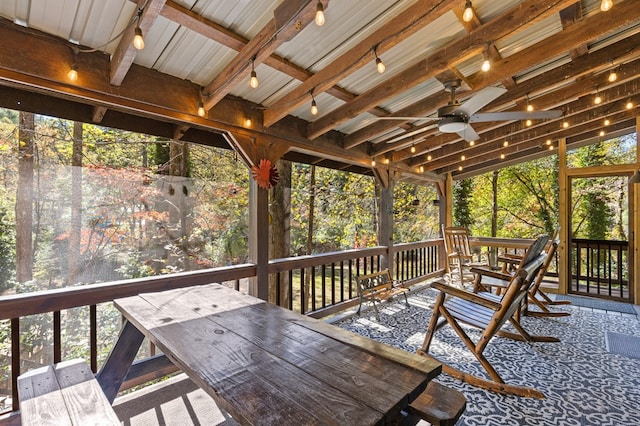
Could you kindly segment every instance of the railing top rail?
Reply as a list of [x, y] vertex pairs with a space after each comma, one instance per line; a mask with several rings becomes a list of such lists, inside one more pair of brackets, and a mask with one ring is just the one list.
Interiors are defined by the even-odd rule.
[[444, 241], [440, 238], [437, 239], [432, 239], [416, 242], [402, 243], [394, 244], [393, 248], [393, 252], [397, 252], [409, 250], [417, 249], [425, 247], [442, 246]]
[[625, 247], [629, 245], [629, 241], [613, 240], [604, 240], [592, 239], [576, 238], [572, 238], [571, 241], [573, 243], [586, 243], [593, 244], [612, 245], [625, 246]]
[[184, 272], [174, 274], [93, 284], [49, 290], [0, 296], [0, 320], [56, 311], [82, 306], [92, 305], [111, 301], [116, 298], [130, 296], [145, 292], [161, 291], [171, 289], [233, 280], [250, 277], [256, 275], [256, 264], [243, 264], [196, 271]]
[[343, 251], [297, 256], [271, 260], [269, 263], [269, 273], [274, 273], [297, 269], [317, 266], [326, 264], [372, 256], [386, 254], [387, 250], [387, 246], [376, 246], [376, 247], [353, 249]]

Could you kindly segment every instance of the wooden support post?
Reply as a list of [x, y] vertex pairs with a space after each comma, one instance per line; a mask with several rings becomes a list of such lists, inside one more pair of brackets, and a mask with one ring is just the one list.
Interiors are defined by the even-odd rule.
[[[452, 226], [453, 220], [452, 221], [453, 209], [453, 181], [451, 171], [447, 175], [445, 185], [445, 212], [444, 217], [445, 221], [444, 224], [448, 227]], [[442, 207], [441, 209], [441, 215], [442, 213]]]
[[256, 264], [256, 277], [250, 278], [249, 289], [249, 294], [264, 300], [268, 300], [269, 284], [268, 273], [269, 251], [269, 242], [268, 199], [269, 195], [268, 191], [258, 186], [256, 180], [249, 178], [249, 257], [251, 262]]
[[[632, 215], [630, 234], [629, 240], [630, 244], [629, 250], [630, 256], [630, 291], [632, 291], [633, 304], [640, 305], [640, 232], [638, 232], [640, 229], [640, 183], [636, 183], [631, 185], [629, 197], [630, 203], [629, 210]], [[640, 169], [640, 138], [636, 137], [637, 146], [636, 147], [636, 174]], [[640, 115], [636, 119], [636, 135], [640, 134]]]
[[387, 247], [387, 255], [382, 260], [381, 269], [389, 269], [391, 276], [394, 276], [393, 263], [393, 222], [394, 218], [393, 211], [393, 193], [396, 179], [393, 172], [386, 169], [378, 169], [375, 174], [377, 183], [380, 187], [380, 195], [378, 217], [378, 238], [379, 244]]
[[558, 252], [559, 258], [558, 269], [559, 285], [558, 290], [559, 294], [567, 294], [570, 277], [569, 252], [571, 248], [567, 246], [570, 233], [569, 226], [569, 216], [570, 212], [568, 208], [570, 193], [568, 189], [568, 183], [566, 165], [566, 138], [561, 138], [558, 142], [558, 156], [559, 170], [558, 174], [559, 194], [559, 226], [560, 228], [558, 236], [559, 240]]

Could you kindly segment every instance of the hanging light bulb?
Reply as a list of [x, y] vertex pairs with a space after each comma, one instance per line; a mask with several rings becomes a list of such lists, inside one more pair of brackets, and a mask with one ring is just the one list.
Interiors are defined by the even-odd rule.
[[471, 140], [470, 142], [469, 140], [469, 146], [473, 146], [475, 145], [475, 141]]
[[377, 72], [381, 74], [386, 70], [386, 67], [382, 60], [378, 57], [377, 52], [377, 45], [375, 49], [374, 47], [374, 53], [376, 60], [375, 59], [376, 64]]
[[371, 161], [371, 166], [374, 167], [376, 166], [376, 161], [374, 160]]
[[430, 155], [428, 155], [427, 158], [428, 161], [431, 161], [432, 160], [432, 156]]
[[135, 31], [135, 35], [133, 41], [134, 46], [137, 50], [141, 50], [144, 49], [145, 44], [141, 28], [137, 25], [136, 24]]
[[634, 105], [633, 104], [631, 100], [629, 100], [626, 104], [626, 109], [630, 110], [631, 109], [632, 109]]
[[312, 101], [310, 111], [312, 115], [317, 115], [318, 113], [318, 109], [316, 101], [312, 92], [310, 92], [312, 99]]
[[202, 101], [200, 101], [198, 107], [197, 113], [200, 117], [204, 117], [206, 115], [206, 111], [203, 105]]
[[550, 146], [552, 144], [552, 140], [551, 139], [547, 139], [546, 141], [546, 145]]
[[315, 22], [317, 26], [322, 26], [326, 23], [325, 22], [324, 8], [321, 1], [317, 1], [316, 9]]
[[596, 95], [594, 99], [594, 104], [598, 105], [601, 104], [602, 100], [601, 95], [600, 97], [599, 92], [596, 86]]
[[506, 147], [510, 144], [509, 143], [506, 139], [503, 143], [503, 146]]
[[419, 171], [421, 172], [419, 173], [424, 173], [424, 166], [420, 166]]
[[604, 136], [605, 134], [604, 130], [601, 130], [599, 133], [600, 136]]
[[463, 166], [461, 165], [458, 166], [458, 171], [462, 171], [463, 170]]
[[483, 72], [487, 72], [491, 69], [491, 64], [489, 58], [489, 53], [490, 43], [488, 43], [483, 55], [484, 59], [483, 63], [482, 64], [481, 69]]
[[74, 62], [69, 70], [67, 74], [68, 79], [73, 82], [77, 80], [78, 76], [78, 71], [77, 73], [78, 68], [76, 62]]
[[605, 12], [610, 10], [613, 6], [613, 1], [611, 0], [602, 0], [600, 6], [601, 11]]
[[608, 77], [608, 81], [611, 82], [615, 82], [617, 79], [617, 74], [615, 70], [616, 69], [612, 69]]
[[503, 153], [500, 154], [500, 159], [504, 160], [505, 158], [505, 154]]
[[527, 92], [526, 99], [527, 104], [526, 109], [528, 112], [532, 112], [534, 109], [533, 105], [530, 102], [529, 96]]
[[462, 160], [460, 161], [464, 161], [466, 158], [466, 156], [465, 155], [461, 155], [460, 159]]
[[568, 121], [564, 120], [566, 121], [563, 121], [562, 126], [564, 128], [568, 128], [569, 126], [569, 125]]
[[463, 20], [466, 22], [470, 22], [473, 18], [474, 14], [471, 0], [467, 0], [465, 4], [465, 9], [463, 13]]
[[527, 119], [525, 123], [526, 126], [528, 127], [532, 125], [532, 121], [531, 119]]
[[412, 154], [416, 152], [416, 149], [414, 145], [412, 145], [410, 149], [410, 150]]
[[610, 120], [607, 118], [605, 118], [604, 123], [605, 127], [606, 126], [610, 125]]
[[249, 83], [250, 87], [254, 88], [254, 89], [258, 87], [259, 86], [259, 82], [257, 77], [257, 73], [255, 72], [254, 65], [255, 57], [254, 57], [251, 62], [252, 66]]

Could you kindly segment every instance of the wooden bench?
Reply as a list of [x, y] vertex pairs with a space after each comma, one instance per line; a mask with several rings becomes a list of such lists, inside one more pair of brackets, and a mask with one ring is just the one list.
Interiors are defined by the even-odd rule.
[[18, 390], [22, 425], [26, 426], [61, 425], [117, 425], [121, 424], [90, 368], [83, 360], [76, 359], [62, 362], [30, 371], [18, 377]]
[[417, 416], [433, 425], [440, 426], [454, 426], [466, 409], [467, 400], [463, 393], [434, 381], [430, 381], [425, 390], [409, 406], [408, 411], [409, 415]]
[[359, 316], [363, 302], [368, 301], [372, 301], [377, 321], [379, 321], [379, 313], [376, 305], [376, 301], [385, 301], [394, 296], [402, 294], [404, 296], [406, 305], [409, 306], [406, 294], [410, 289], [395, 284], [392, 279], [388, 268], [377, 272], [356, 277], [359, 293], [360, 301], [357, 313]]

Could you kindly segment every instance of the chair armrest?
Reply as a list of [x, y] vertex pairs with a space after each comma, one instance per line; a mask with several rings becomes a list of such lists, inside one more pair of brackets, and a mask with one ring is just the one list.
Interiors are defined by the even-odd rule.
[[479, 275], [493, 278], [507, 281], [507, 282], [511, 280], [513, 276], [510, 274], [504, 272], [492, 270], [486, 268], [472, 267], [470, 270], [471, 272]]
[[448, 285], [442, 282], [435, 281], [430, 285], [434, 288], [448, 295], [466, 300], [486, 307], [494, 310], [498, 310], [502, 307], [501, 303], [493, 301], [474, 293], [454, 287]]

